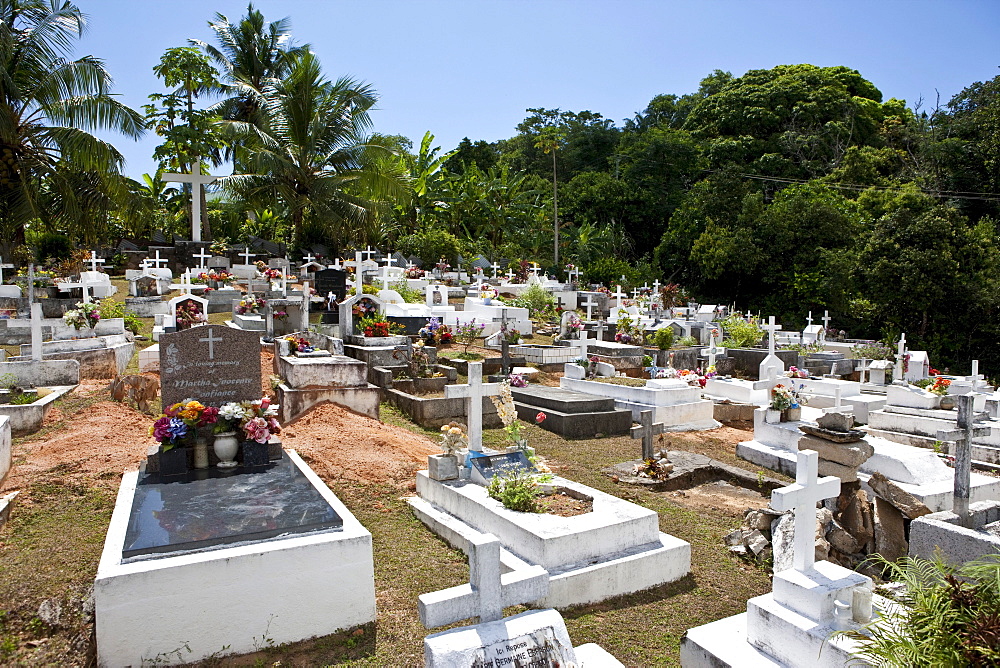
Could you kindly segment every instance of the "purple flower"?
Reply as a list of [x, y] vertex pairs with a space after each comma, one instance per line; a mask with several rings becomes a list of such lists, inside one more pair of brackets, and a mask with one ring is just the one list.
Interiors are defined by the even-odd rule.
[[170, 418], [165, 416], [160, 418], [154, 423], [153, 430], [153, 436], [157, 441], [162, 442], [170, 438], [169, 430]]

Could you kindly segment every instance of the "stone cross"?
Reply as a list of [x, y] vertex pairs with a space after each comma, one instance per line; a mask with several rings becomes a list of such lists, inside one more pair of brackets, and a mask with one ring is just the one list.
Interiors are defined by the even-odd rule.
[[902, 333], [897, 346], [897, 353], [895, 356], [896, 362], [893, 369], [893, 384], [905, 384], [904, 377], [903, 366], [904, 358], [905, 360], [906, 340], [905, 333]]
[[156, 268], [161, 268], [161, 265], [169, 264], [169, 260], [166, 258], [161, 258], [159, 249], [157, 249], [155, 253], [155, 258], [146, 258], [145, 260], [148, 264], [152, 264]]
[[7, 263], [3, 263], [2, 261], [2, 257], [0, 257], [0, 283], [1, 285], [3, 281], [2, 274], [2, 270], [5, 268], [13, 268], [14, 266], [13, 264]]
[[633, 300], [637, 300], [640, 292], [640, 290], [637, 286], [636, 288], [634, 288], [632, 292]]
[[509, 376], [511, 369], [509, 349], [509, 342], [506, 335], [507, 331], [507, 325], [506, 308], [502, 308], [501, 311], [501, 373], [506, 376]]
[[31, 337], [32, 361], [42, 361], [43, 357], [42, 324], [42, 306], [39, 302], [30, 304], [31, 328]]
[[214, 327], [207, 327], [208, 331], [208, 336], [199, 338], [200, 342], [208, 342], [209, 360], [214, 360], [214, 343], [223, 341], [223, 337], [214, 337]]
[[611, 295], [616, 299], [616, 308], [622, 308], [622, 301], [628, 294], [623, 293], [620, 285], [616, 285], [616, 292]]
[[218, 178], [209, 174], [202, 175], [200, 169], [200, 158], [194, 158], [191, 174], [166, 173], [162, 175], [163, 181], [189, 183], [192, 187], [192, 241], [201, 242], [202, 213], [201, 206], [201, 186], [210, 184]]
[[512, 605], [528, 603], [544, 597], [548, 593], [549, 573], [541, 566], [534, 565], [502, 575], [499, 540], [493, 534], [477, 534], [468, 538], [468, 546], [470, 570], [470, 583], [439, 591], [422, 594], [418, 597], [418, 609], [421, 622], [427, 629], [450, 624], [465, 619], [477, 617], [480, 623], [502, 620], [504, 608]]
[[797, 452], [796, 483], [773, 491], [770, 504], [773, 509], [780, 511], [794, 511], [794, 521], [793, 568], [798, 571], [807, 571], [815, 564], [816, 503], [839, 495], [841, 484], [840, 479], [834, 476], [818, 477], [818, 452], [811, 450], [805, 450]]
[[468, 383], [464, 385], [445, 385], [445, 398], [465, 398], [468, 433], [469, 449], [478, 452], [482, 452], [482, 414], [483, 398], [490, 396], [497, 396], [499, 393], [500, 383], [482, 383], [483, 362], [468, 362]]
[[714, 333], [710, 336], [711, 344], [708, 350], [708, 354], [709, 368], [714, 367], [716, 363], [716, 358], [718, 354], [717, 342], [717, 338]]
[[90, 287], [87, 280], [85, 273], [81, 272], [80, 281], [81, 286], [82, 298], [84, 303], [90, 303], [90, 297], [89, 293]]
[[387, 262], [386, 263], [383, 268], [382, 275], [380, 279], [383, 285], [383, 289], [388, 290], [390, 285], [390, 280], [389, 272], [391, 263], [391, 259], [387, 259], [383, 261]]
[[256, 254], [250, 252], [249, 246], [246, 246], [244, 252], [239, 255], [245, 259], [245, 265], [250, 265], [250, 260], [252, 257], [256, 257]]
[[593, 295], [588, 293], [586, 296], [587, 300], [583, 305], [587, 310], [587, 321], [592, 321], [592, 308], [598, 305], [594, 302]]
[[775, 336], [776, 332], [782, 330], [781, 326], [775, 324], [775, 317], [770, 315], [768, 324], [762, 327], [769, 332], [769, 355], [759, 364], [759, 380], [768, 380], [774, 378], [778, 373], [778, 367], [783, 373], [784, 369], [784, 363], [775, 354]]
[[974, 407], [975, 392], [965, 394], [955, 396], [957, 412], [957, 429], [938, 431], [938, 440], [955, 442], [954, 456], [955, 460], [953, 510], [960, 518], [963, 526], [972, 529], [969, 507], [971, 468], [971, 455], [972, 439], [990, 435], [991, 427], [976, 427]]
[[598, 323], [598, 324], [595, 330], [596, 334], [596, 340], [600, 342], [600, 341], [604, 341], [604, 334], [606, 330], [606, 326], [605, 322], [602, 318]]
[[653, 410], [645, 410], [640, 412], [640, 425], [631, 427], [630, 434], [632, 439], [642, 438], [642, 456], [643, 460], [648, 460], [653, 458], [653, 440], [654, 436], [665, 432], [665, 425], [662, 423], [653, 423]]
[[588, 358], [589, 341], [588, 339], [589, 333], [581, 328], [579, 333], [579, 337], [576, 341], [576, 347], [578, 347], [580, 352], [580, 359], [587, 360]]
[[366, 258], [362, 258], [369, 261], [373, 255], [376, 254], [377, 250], [376, 249], [372, 249], [369, 244], [369, 246], [367, 246], [365, 251], [362, 252], [362, 254], [366, 254], [369, 256]]
[[821, 341], [825, 343], [826, 332], [829, 327], [829, 323], [831, 320], [828, 310], [824, 310], [824, 317], [821, 319], [824, 323], [824, 327], [821, 333]]
[[979, 373], [979, 360], [977, 359], [972, 361], [971, 373], [969, 377], [970, 378], [973, 393], [977, 390], [978, 384], [980, 380], [984, 380], [984, 376]]
[[311, 298], [309, 281], [302, 281], [302, 299], [300, 309], [300, 331], [308, 331], [309, 327], [309, 311]]
[[205, 253], [205, 248], [199, 248], [199, 252], [197, 254], [193, 254], [193, 258], [198, 258], [199, 264], [198, 269], [206, 269], [206, 260], [214, 256], [209, 253]]
[[192, 292], [192, 288], [190, 280], [190, 276], [186, 267], [183, 273], [182, 273], [180, 278], [181, 280], [180, 286], [183, 294], [189, 294]]
[[508, 269], [507, 276], [507, 281], [510, 282], [513, 280], [514, 276], [514, 272], [510, 269]]
[[274, 337], [274, 314], [273, 299], [266, 304], [265, 311], [265, 335], [264, 340], [267, 342], [273, 341]]
[[808, 312], [807, 321], [807, 327], [811, 327], [813, 320], [811, 313], [811, 311]]
[[29, 304], [34, 304], [34, 282], [35, 278], [34, 269], [34, 263], [29, 263], [28, 268], [28, 294]]
[[860, 384], [866, 384], [866, 374], [869, 370], [869, 360], [866, 358], [861, 358], [859, 361], [860, 364], [858, 369], [859, 371]]
[[312, 255], [313, 254], [307, 252], [307, 255], [302, 257], [304, 264], [308, 264], [316, 260], [316, 257]]

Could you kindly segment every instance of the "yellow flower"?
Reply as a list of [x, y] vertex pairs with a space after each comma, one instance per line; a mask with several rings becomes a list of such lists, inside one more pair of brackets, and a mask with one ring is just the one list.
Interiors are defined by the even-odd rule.
[[441, 430], [442, 432], [446, 432], [450, 429], [449, 425], [445, 424], [446, 425], [442, 425]]
[[451, 434], [460, 435], [462, 434], [462, 430], [457, 427], [453, 427], [449, 430]]
[[204, 405], [197, 401], [193, 400], [186, 404], [186, 409], [204, 410]]

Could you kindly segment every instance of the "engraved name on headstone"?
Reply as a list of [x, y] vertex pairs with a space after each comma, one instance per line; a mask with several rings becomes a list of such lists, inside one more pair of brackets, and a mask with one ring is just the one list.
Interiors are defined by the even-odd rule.
[[218, 406], [224, 403], [256, 400], [261, 398], [259, 333], [240, 330], [218, 325], [208, 325], [161, 335], [160, 347], [161, 388], [163, 405], [167, 406], [192, 397], [206, 405]]
[[509, 639], [504, 639], [486, 646], [479, 651], [471, 664], [472, 668], [499, 668], [507, 666], [529, 666], [533, 668], [553, 668], [569, 664], [566, 649], [559, 641], [553, 627], [545, 627], [534, 632]]
[[497, 475], [504, 475], [521, 470], [535, 472], [536, 470], [522, 450], [514, 452], [473, 457], [470, 462], [472, 466], [472, 481], [481, 484], [488, 484], [489, 480]]

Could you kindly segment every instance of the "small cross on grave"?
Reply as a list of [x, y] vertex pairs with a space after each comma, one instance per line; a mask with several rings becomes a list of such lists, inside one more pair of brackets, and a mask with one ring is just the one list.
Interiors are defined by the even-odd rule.
[[588, 358], [589, 342], [588, 337], [589, 333], [582, 329], [579, 332], [579, 338], [575, 341], [575, 345], [579, 350], [580, 359], [587, 360]]
[[598, 305], [594, 300], [594, 298], [592, 294], [589, 293], [585, 295], [586, 298], [586, 302], [582, 304], [586, 309], [587, 321], [592, 321], [592, 308]]
[[493, 277], [495, 280], [498, 276], [498, 273], [501, 267], [498, 263], [494, 262], [494, 263], [490, 265], [490, 266], [493, 271]]
[[386, 263], [383, 265], [382, 275], [379, 280], [382, 282], [383, 289], [388, 290], [390, 287], [390, 274], [391, 258], [387, 258], [382, 261]]
[[426, 628], [434, 628], [477, 616], [480, 623], [502, 620], [504, 607], [535, 601], [548, 595], [549, 573], [541, 566], [533, 565], [502, 575], [500, 553], [501, 547], [498, 539], [493, 534], [478, 534], [468, 539], [468, 546], [470, 569], [470, 583], [447, 589], [423, 594], [418, 597], [418, 609], [421, 622]]
[[957, 412], [957, 429], [938, 431], [938, 439], [944, 441], [955, 441], [954, 453], [955, 461], [953, 512], [959, 516], [963, 526], [971, 529], [971, 520], [969, 509], [972, 439], [990, 435], [992, 428], [984, 426], [976, 426], [974, 407], [975, 392], [955, 396]]
[[811, 327], [813, 320], [811, 313], [811, 311], [808, 312], [807, 321], [807, 327]]
[[86, 259], [90, 264], [90, 270], [96, 272], [101, 270], [97, 265], [104, 264], [104, 260], [98, 257], [97, 256], [97, 251], [90, 251], [90, 257]]
[[866, 358], [862, 358], [859, 360], [859, 364], [858, 368], [860, 382], [863, 386], [866, 382], [866, 375], [869, 370], [869, 362], [871, 361]]
[[179, 182], [191, 184], [192, 188], [192, 216], [191, 220], [192, 228], [192, 241], [201, 242], [202, 213], [201, 204], [201, 189], [203, 185], [208, 185], [215, 181], [217, 177], [210, 174], [201, 174], [200, 167], [200, 158], [196, 157], [193, 161], [192, 174], [166, 173], [161, 176], [163, 180], [169, 182]]
[[510, 269], [508, 269], [507, 275], [507, 279], [508, 283], [512, 281], [514, 277], [514, 272]]
[[337, 257], [339, 258], [335, 258], [335, 262], [332, 266], [332, 268], [339, 270], [341, 269], [341, 258]]
[[302, 331], [308, 331], [309, 327], [309, 311], [311, 295], [310, 290], [310, 285], [309, 281], [302, 281], [302, 293], [300, 309], [300, 316], [301, 320], [299, 329]]
[[616, 292], [611, 295], [616, 299], [616, 308], [622, 308], [623, 305], [622, 302], [625, 297], [627, 297], [627, 294], [622, 292], [621, 285], [616, 285]]
[[654, 297], [659, 294], [660, 283], [658, 280], [654, 280], [653, 285], [653, 291]]
[[214, 328], [210, 326], [206, 328], [210, 331], [208, 331], [208, 336], [199, 338], [199, 342], [207, 342], [209, 351], [209, 360], [214, 360], [214, 342], [220, 342], [224, 339], [221, 337], [214, 337]]
[[824, 316], [821, 320], [824, 322], [824, 326], [820, 336], [822, 342], [825, 342], [826, 332], [829, 327], [829, 323], [831, 319], [829, 315], [829, 310], [824, 310]]
[[84, 303], [90, 303], [90, 295], [89, 293], [90, 287], [88, 283], [87, 277], [85, 273], [81, 273], [80, 280], [81, 287], [82, 297]]
[[251, 258], [256, 257], [256, 253], [251, 253], [249, 246], [246, 246], [244, 252], [239, 255], [244, 258], [245, 261], [244, 264], [249, 265], [251, 264]]
[[798, 571], [806, 571], [813, 567], [815, 560], [816, 504], [826, 499], [836, 497], [840, 492], [841, 480], [834, 476], [818, 477], [818, 452], [811, 450], [805, 450], [797, 452], [796, 483], [773, 491], [770, 504], [773, 509], [783, 512], [791, 510], [794, 514], [793, 568]]
[[478, 452], [482, 452], [482, 413], [483, 401], [485, 397], [499, 395], [500, 383], [482, 383], [483, 362], [468, 362], [468, 383], [464, 385], [445, 385], [445, 398], [465, 398], [468, 431], [469, 449]]
[[206, 261], [214, 256], [210, 253], [206, 253], [204, 248], [199, 248], [199, 252], [193, 255], [193, 257], [198, 259], [199, 264], [198, 269], [205, 269], [207, 265]]
[[630, 436], [634, 439], [642, 438], [642, 456], [643, 460], [648, 460], [653, 458], [653, 442], [654, 436], [665, 433], [665, 425], [662, 423], [653, 423], [653, 411], [649, 410], [645, 410], [640, 413], [640, 425], [631, 427]]
[[969, 378], [973, 392], [977, 391], [977, 388], [980, 381], [984, 380], [984, 376], [979, 373], [979, 360], [972, 360], [971, 373]]
[[896, 362], [893, 369], [893, 385], [901, 385], [905, 384], [903, 367], [906, 354], [906, 340], [905, 333], [902, 333], [897, 345], [897, 352], [895, 356]]
[[4, 283], [3, 282], [2, 271], [4, 269], [9, 269], [14, 268], [14, 265], [9, 263], [3, 263], [1, 256], [0, 258], [0, 284]]
[[152, 265], [158, 269], [165, 265], [169, 264], [169, 260], [166, 258], [161, 258], [159, 249], [157, 249], [155, 253], [155, 258], [146, 258], [144, 261], [148, 264]]
[[775, 354], [775, 334], [782, 329], [780, 325], [775, 325], [775, 316], [769, 316], [768, 324], [762, 327], [769, 332], [769, 355], [759, 364], [759, 380], [769, 380], [784, 372], [784, 364]]
[[307, 253], [307, 255], [302, 257], [304, 264], [308, 264], [316, 260], [316, 257], [311, 254], [312, 253]]
[[633, 300], [637, 300], [640, 292], [640, 290], [637, 286], [636, 288], [634, 288], [632, 292]]
[[366, 251], [362, 251], [362, 255], [366, 255], [369, 256], [362, 259], [364, 260], [370, 260], [373, 255], [377, 253], [377, 249], [373, 249], [368, 245], [365, 250]]
[[606, 330], [606, 325], [604, 319], [600, 319], [595, 330], [596, 332], [596, 340], [599, 342], [604, 341], [604, 334]]

